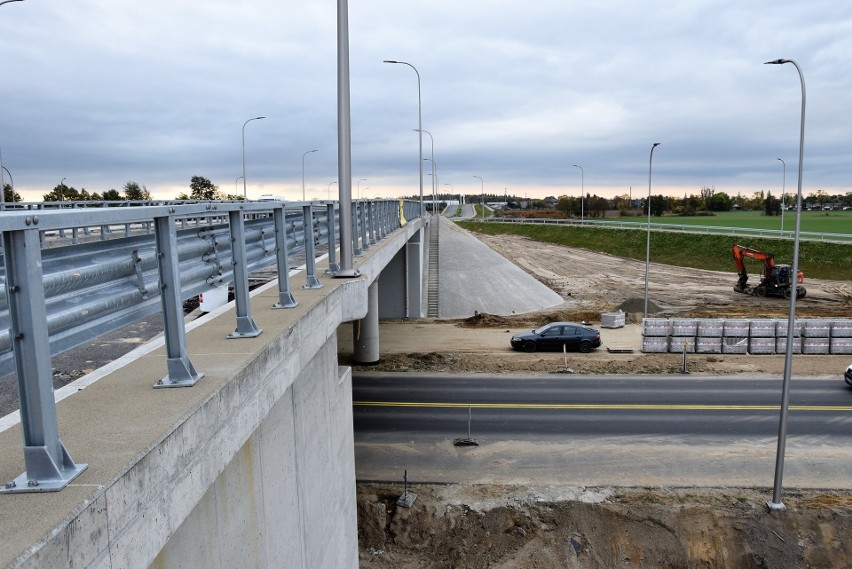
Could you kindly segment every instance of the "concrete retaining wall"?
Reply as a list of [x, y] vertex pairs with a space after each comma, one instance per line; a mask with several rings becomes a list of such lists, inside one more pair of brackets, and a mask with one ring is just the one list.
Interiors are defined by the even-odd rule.
[[[788, 319], [727, 319], [649, 318], [643, 320], [643, 334], [642, 351], [648, 353], [681, 352], [736, 354], [767, 354], [786, 353]], [[852, 354], [852, 320], [812, 319], [800, 319], [795, 321], [792, 351], [797, 354]]]

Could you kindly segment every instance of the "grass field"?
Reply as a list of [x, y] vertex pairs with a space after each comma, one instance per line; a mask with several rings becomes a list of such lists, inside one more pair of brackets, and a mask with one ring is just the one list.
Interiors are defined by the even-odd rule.
[[[776, 262], [791, 264], [793, 255], [793, 239], [746, 237], [736, 237], [728, 235], [700, 234], [677, 232], [651, 231], [651, 261], [680, 266], [732, 272], [736, 272], [731, 251], [732, 244], [736, 243], [775, 254]], [[646, 254], [646, 233], [644, 229], [624, 229], [562, 225], [514, 224], [471, 222], [460, 222], [459, 225], [471, 231], [491, 235], [510, 234], [524, 236], [534, 240], [581, 248], [644, 261]], [[852, 281], [852, 244], [841, 244], [818, 241], [801, 241], [799, 267], [807, 277], [825, 279]], [[749, 262], [746, 267], [753, 274], [761, 271], [761, 264]], [[844, 215], [850, 212], [830, 212]]]
[[[694, 216], [686, 217], [674, 216], [652, 217], [650, 222], [660, 224], [724, 227], [737, 227], [772, 230], [781, 230], [781, 216], [767, 216], [759, 211], [732, 211], [718, 213], [712, 216]], [[852, 211], [803, 211], [801, 215], [801, 232], [852, 234]], [[784, 213], [784, 231], [794, 232], [795, 227], [795, 212], [789, 211]], [[618, 221], [646, 223], [648, 217], [618, 217]]]

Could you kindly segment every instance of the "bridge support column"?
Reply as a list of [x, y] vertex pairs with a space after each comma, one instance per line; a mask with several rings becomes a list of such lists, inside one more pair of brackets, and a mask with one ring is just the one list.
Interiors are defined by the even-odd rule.
[[353, 322], [353, 334], [354, 356], [355, 363], [368, 364], [379, 363], [379, 314], [378, 291], [378, 281], [374, 281], [368, 288], [368, 306], [366, 316], [362, 319]]

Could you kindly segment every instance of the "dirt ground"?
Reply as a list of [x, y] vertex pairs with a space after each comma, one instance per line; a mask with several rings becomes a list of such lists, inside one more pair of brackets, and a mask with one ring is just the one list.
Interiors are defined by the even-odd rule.
[[[852, 529], [852, 495], [840, 491], [800, 492], [785, 490], [785, 512], [767, 512], [767, 489], [699, 488], [549, 488], [477, 486], [414, 486], [417, 499], [411, 509], [396, 506], [402, 489], [397, 486], [362, 484], [358, 489], [360, 562], [363, 569], [466, 568], [534, 569], [555, 568], [852, 568], [852, 547], [846, 538]], [[456, 321], [381, 322], [382, 361], [367, 368], [376, 371], [417, 371], [517, 373], [567, 372], [597, 374], [640, 373], [675, 373], [682, 370], [681, 354], [640, 354], [645, 263], [534, 242], [518, 236], [481, 237], [485, 242], [564, 297], [565, 304], [554, 309], [508, 317], [481, 313]], [[732, 291], [737, 274], [651, 264], [648, 312], [655, 317], [787, 318], [788, 300], [750, 297]], [[619, 329], [601, 329], [605, 346], [589, 354], [519, 353], [508, 348], [510, 334], [558, 320], [600, 322], [601, 312], [625, 311], [628, 325]], [[852, 285], [845, 282], [806, 280], [807, 296], [797, 302], [797, 318], [852, 318]], [[688, 359], [690, 373], [763, 373], [781, 376], [785, 357], [719, 354], [692, 354]], [[793, 359], [793, 375], [840, 377], [852, 356], [797, 355]], [[633, 348], [632, 353], [609, 353], [608, 346]], [[342, 362], [347, 363], [346, 334], [341, 334]]]
[[[505, 316], [480, 313], [458, 320], [383, 321], [381, 325], [381, 362], [368, 367], [374, 371], [407, 371], [523, 373], [571, 372], [581, 374], [676, 373], [683, 370], [682, 354], [641, 353], [641, 323], [644, 307], [644, 262], [537, 242], [518, 236], [483, 237], [484, 242], [564, 297], [562, 306], [536, 312]], [[779, 298], [760, 298], [733, 292], [736, 274], [651, 264], [648, 316], [663, 317], [734, 318], [787, 318], [789, 302]], [[585, 321], [599, 326], [602, 313], [620, 311], [626, 314], [627, 327], [620, 329], [601, 329], [604, 347], [589, 354], [569, 353], [566, 358], [560, 353], [518, 353], [508, 348], [511, 333], [528, 330], [553, 321]], [[807, 296], [797, 301], [796, 318], [852, 318], [852, 283], [842, 281], [806, 280]], [[688, 370], [693, 373], [722, 374], [745, 373], [784, 374], [784, 357], [775, 355], [689, 354]], [[793, 359], [793, 375], [839, 377], [852, 360], [851, 355], [796, 355]], [[346, 326], [340, 336], [341, 362], [360, 367], [351, 360], [349, 330]], [[606, 348], [631, 348], [633, 353], [609, 353]]]
[[[645, 262], [533, 241], [522, 237], [501, 235], [497, 236], [479, 236], [481, 240], [567, 299], [575, 300], [579, 309], [595, 312], [610, 311], [627, 301], [644, 296]], [[768, 317], [787, 315], [788, 302], [778, 298], [758, 298], [732, 292], [738, 278], [732, 262], [731, 272], [708, 271], [651, 263], [649, 273], [649, 299], [656, 306], [649, 312], [655, 315], [707, 317]], [[801, 317], [852, 317], [852, 282], [806, 279], [807, 296], [797, 302], [797, 315]]]
[[789, 494], [785, 500], [787, 511], [767, 513], [764, 495], [749, 489], [672, 489], [550, 488], [418, 486], [411, 490], [417, 497], [410, 509], [396, 505], [402, 490], [387, 485], [361, 485], [358, 498], [360, 566], [365, 569], [485, 569], [616, 568], [655, 569], [850, 568], [852, 546], [847, 538], [852, 527], [852, 495], [831, 493]]

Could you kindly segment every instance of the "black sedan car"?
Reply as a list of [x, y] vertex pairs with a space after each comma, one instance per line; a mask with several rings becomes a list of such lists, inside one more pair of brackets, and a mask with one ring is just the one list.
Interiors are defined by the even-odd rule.
[[584, 354], [602, 345], [601, 335], [598, 330], [582, 324], [566, 322], [554, 322], [527, 333], [520, 333], [513, 336], [510, 341], [514, 349], [522, 349], [528, 352], [533, 352], [537, 350], [555, 350], [562, 351], [564, 347], [569, 350], [578, 350]]
[[847, 384], [851, 387], [852, 387], [852, 365], [851, 365], [846, 369], [845, 376], [845, 380]]

